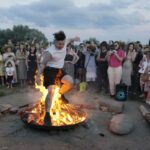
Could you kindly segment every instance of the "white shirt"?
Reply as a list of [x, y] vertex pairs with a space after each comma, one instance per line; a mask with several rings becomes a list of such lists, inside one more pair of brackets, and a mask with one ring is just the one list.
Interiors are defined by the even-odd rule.
[[13, 76], [14, 74], [14, 68], [12, 67], [6, 67], [6, 75], [9, 76]]
[[51, 54], [52, 58], [46, 65], [47, 66], [55, 68], [62, 69], [64, 65], [64, 61], [66, 56], [66, 43], [65, 45], [62, 49], [58, 49], [54, 46], [56, 45], [53, 45], [46, 50], [47, 51]]

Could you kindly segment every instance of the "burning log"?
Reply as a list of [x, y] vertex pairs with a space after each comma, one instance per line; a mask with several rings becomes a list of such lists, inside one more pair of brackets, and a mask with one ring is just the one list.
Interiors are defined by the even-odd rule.
[[21, 113], [26, 111], [30, 111], [37, 107], [39, 104], [40, 103], [34, 103], [36, 104], [31, 103], [33, 104], [27, 104], [19, 107], [19, 109], [18, 113], [21, 114]]

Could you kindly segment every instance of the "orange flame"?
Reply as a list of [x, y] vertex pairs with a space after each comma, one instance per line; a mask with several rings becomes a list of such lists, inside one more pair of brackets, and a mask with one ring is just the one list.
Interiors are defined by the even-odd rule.
[[[65, 103], [61, 100], [61, 96], [59, 92], [60, 91], [59, 80], [58, 81], [56, 77], [56, 84], [53, 89], [53, 93], [52, 104], [50, 111], [52, 124], [54, 126], [59, 126], [72, 125], [77, 124], [84, 121], [86, 118], [86, 114], [82, 111], [75, 107], [71, 104], [67, 104]], [[31, 112], [31, 113], [28, 118], [28, 122], [32, 122], [32, 121], [37, 124], [42, 125], [44, 124], [45, 108], [45, 99], [47, 95], [48, 91], [46, 90], [44, 86], [35, 84], [35, 88], [38, 89], [42, 94], [42, 96], [40, 102]], [[42, 82], [43, 81], [43, 77], [41, 77]]]

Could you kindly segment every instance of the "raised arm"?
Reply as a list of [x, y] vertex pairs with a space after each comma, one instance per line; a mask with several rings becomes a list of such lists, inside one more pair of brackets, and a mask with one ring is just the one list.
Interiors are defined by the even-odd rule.
[[76, 52], [74, 52], [71, 48], [71, 51], [73, 55], [73, 62], [71, 63], [76, 64], [78, 62], [79, 58], [79, 57]]
[[71, 38], [67, 39], [67, 43], [76, 42], [80, 42], [80, 37], [73, 37], [75, 38]]

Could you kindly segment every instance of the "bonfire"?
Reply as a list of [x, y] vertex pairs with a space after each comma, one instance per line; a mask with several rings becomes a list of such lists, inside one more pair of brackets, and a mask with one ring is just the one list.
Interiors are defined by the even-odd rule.
[[[56, 127], [67, 126], [71, 126], [82, 123], [83, 122], [86, 120], [86, 113], [82, 110], [77, 107], [74, 106], [76, 105], [70, 104], [66, 104], [61, 98], [60, 92], [59, 94], [60, 88], [59, 82], [60, 81], [56, 80], [56, 85], [54, 86], [53, 91], [52, 106], [50, 110], [52, 126]], [[34, 105], [33, 106], [33, 107], [26, 109], [22, 112], [21, 111], [21, 116], [23, 120], [24, 120], [29, 124], [31, 124], [39, 126], [44, 126], [44, 117], [46, 112], [45, 109], [45, 98], [47, 94], [47, 91], [43, 85], [39, 85], [35, 84], [35, 88], [39, 90], [42, 94], [42, 96], [39, 101], [39, 102]], [[41, 80], [43, 80], [43, 77], [41, 77]]]

